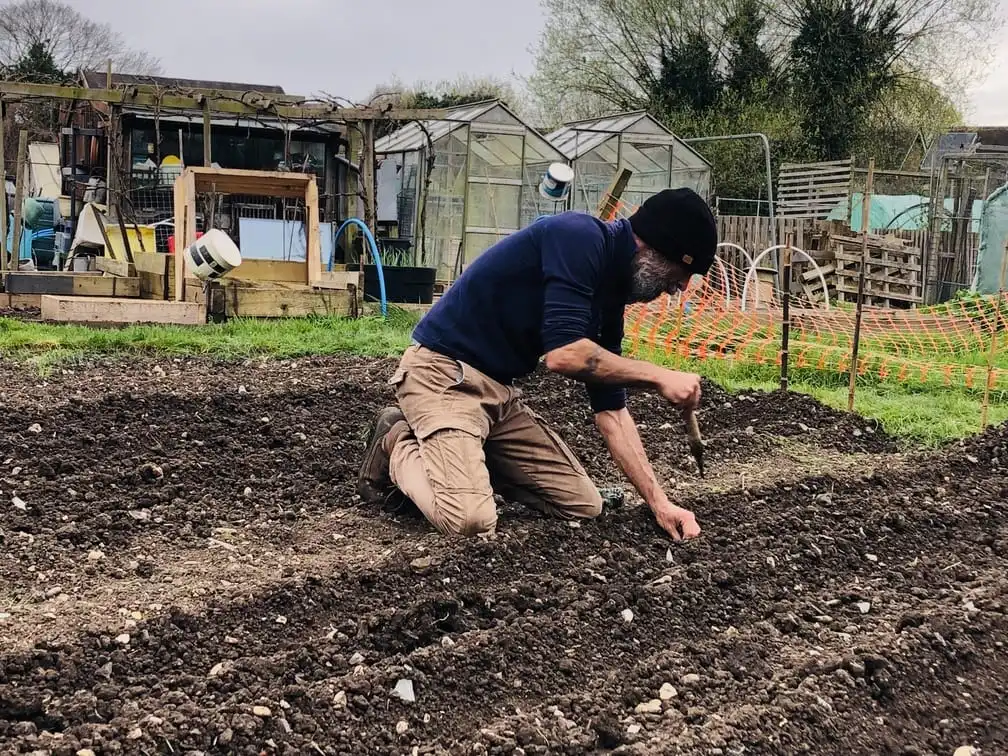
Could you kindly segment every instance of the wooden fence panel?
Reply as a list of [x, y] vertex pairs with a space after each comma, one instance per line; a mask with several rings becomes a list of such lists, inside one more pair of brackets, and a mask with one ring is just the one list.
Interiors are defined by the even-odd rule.
[[[717, 217], [719, 241], [736, 244], [744, 248], [753, 256], [773, 245], [772, 225], [768, 216], [733, 216], [725, 215]], [[800, 218], [776, 218], [777, 234], [777, 244], [785, 244], [789, 232], [792, 236], [792, 244], [803, 249], [811, 245], [808, 241], [817, 234], [819, 224]]]

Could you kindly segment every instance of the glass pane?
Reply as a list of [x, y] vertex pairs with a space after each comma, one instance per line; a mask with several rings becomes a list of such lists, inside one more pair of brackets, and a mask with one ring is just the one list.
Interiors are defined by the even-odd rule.
[[687, 187], [692, 189], [706, 199], [709, 199], [710, 187], [710, 170], [705, 167], [690, 170], [688, 169], [681, 169], [673, 170], [670, 185], [674, 188], [683, 187]]
[[403, 157], [402, 153], [394, 153], [377, 158], [380, 163], [376, 171], [377, 211], [377, 218], [378, 222], [391, 221], [398, 221], [397, 208], [397, 198], [402, 188], [402, 179]]
[[435, 158], [426, 197], [426, 217], [422, 224], [419, 215], [416, 220], [417, 226], [416, 264], [438, 267], [438, 278], [449, 279], [457, 261], [461, 241], [464, 212], [464, 192], [465, 188], [466, 148], [465, 129], [459, 129], [437, 141], [434, 146]]
[[522, 191], [522, 204], [518, 227], [522, 228], [529, 225], [542, 215], [553, 215], [565, 210], [565, 202], [556, 202], [543, 196], [539, 191], [539, 185], [551, 162], [556, 162], [551, 160], [539, 162], [527, 163], [525, 169], [525, 176]]
[[576, 163], [575, 170], [574, 198], [572, 204], [573, 209], [594, 213], [602, 197], [612, 183], [617, 170], [616, 155], [616, 138], [611, 138], [607, 143], [583, 155]]
[[506, 234], [493, 234], [466, 232], [465, 249], [465, 254], [463, 264], [463, 268], [472, 262], [483, 252], [501, 239], [505, 238]]
[[[290, 160], [288, 166], [289, 170], [314, 174], [318, 176], [323, 176], [325, 161], [325, 143], [293, 140], [290, 143]], [[280, 170], [285, 170], [281, 166]]]
[[396, 209], [398, 224], [397, 232], [400, 238], [412, 238], [415, 223], [417, 194], [420, 171], [419, 158], [419, 152], [405, 153], [401, 174], [401, 186], [396, 198]]
[[697, 169], [706, 167], [702, 160], [695, 154], [682, 145], [675, 145], [672, 151], [672, 164], [673, 168], [684, 168]]
[[506, 110], [499, 105], [497, 105], [487, 113], [480, 116], [474, 121], [474, 127], [481, 122], [491, 123], [495, 124], [512, 125], [521, 126], [520, 122]]
[[625, 141], [621, 153], [622, 163], [633, 171], [629, 186], [636, 189], [651, 188], [655, 190], [668, 187], [671, 148], [661, 145], [633, 144]]
[[467, 227], [489, 228], [506, 232], [517, 230], [519, 215], [518, 211], [520, 187], [516, 185], [509, 185], [478, 183], [470, 183], [467, 210]]
[[656, 192], [653, 190], [625, 190], [622, 196], [623, 209], [620, 215], [627, 216], [639, 207], [645, 200]]
[[565, 210], [565, 202], [559, 203], [544, 197], [539, 193], [539, 185], [550, 164], [557, 162], [567, 164], [566, 158], [547, 142], [531, 132], [527, 132], [525, 144], [525, 163], [523, 176], [522, 203], [519, 227], [523, 228], [533, 222], [539, 217], [545, 215], [552, 215]]
[[376, 172], [378, 233], [392, 237], [409, 239], [413, 235], [419, 175], [419, 155], [416, 151], [407, 153], [392, 153], [379, 157], [380, 164]]
[[622, 198], [628, 209], [639, 206], [648, 197], [669, 186], [670, 147], [664, 145], [634, 144], [624, 140], [621, 152], [623, 165], [631, 169], [633, 173]]
[[655, 134], [656, 135], [669, 134], [666, 130], [656, 123], [651, 118], [643, 117], [632, 125], [627, 128], [624, 133], [628, 134], [633, 133]]
[[519, 135], [492, 134], [473, 130], [471, 142], [471, 159], [469, 177], [521, 179], [521, 174], [523, 137]]

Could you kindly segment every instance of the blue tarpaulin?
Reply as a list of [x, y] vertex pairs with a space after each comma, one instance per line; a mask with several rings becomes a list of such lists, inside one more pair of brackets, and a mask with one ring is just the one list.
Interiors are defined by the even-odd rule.
[[[908, 231], [923, 230], [928, 227], [929, 198], [924, 195], [871, 195], [869, 207], [869, 231]], [[853, 232], [862, 231], [862, 215], [863, 193], [855, 192], [852, 196], [852, 201], [849, 216], [846, 220]], [[972, 209], [971, 232], [980, 232], [980, 218], [984, 205], [984, 200], [975, 200]], [[949, 217], [943, 222], [943, 230], [947, 230], [951, 225], [951, 216], [955, 207], [955, 200], [947, 197], [944, 202], [945, 210]], [[828, 216], [827, 220], [845, 221], [846, 202], [838, 205]]]
[[1008, 240], [1008, 183], [999, 188], [988, 198], [980, 226], [980, 239], [977, 262], [977, 267], [972, 287], [973, 292], [985, 295], [996, 294], [1000, 290], [1002, 263], [1005, 253], [1005, 245]]

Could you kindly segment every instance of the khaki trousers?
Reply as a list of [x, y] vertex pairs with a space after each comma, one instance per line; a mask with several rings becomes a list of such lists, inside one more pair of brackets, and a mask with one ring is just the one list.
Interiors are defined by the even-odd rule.
[[602, 507], [601, 495], [572, 451], [552, 429], [520, 399], [520, 390], [500, 384], [469, 365], [414, 344], [406, 350], [390, 382], [395, 388], [398, 403], [411, 430], [397, 437], [390, 452], [390, 475], [393, 482], [421, 511], [437, 530], [446, 534], [472, 535], [494, 531], [497, 520], [494, 492], [509, 500], [529, 505], [549, 515], [565, 518], [590, 518], [598, 516]]

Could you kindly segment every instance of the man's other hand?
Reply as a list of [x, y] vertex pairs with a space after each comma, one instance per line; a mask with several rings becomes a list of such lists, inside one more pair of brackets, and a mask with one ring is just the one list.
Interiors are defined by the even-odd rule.
[[693, 513], [688, 510], [669, 504], [656, 508], [655, 513], [657, 521], [675, 540], [690, 539], [698, 537], [701, 531]]
[[701, 395], [700, 376], [696, 374], [667, 370], [659, 383], [660, 392], [664, 398], [684, 411], [693, 410], [699, 406]]

